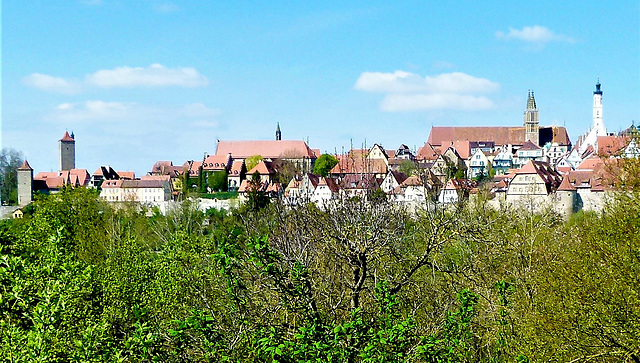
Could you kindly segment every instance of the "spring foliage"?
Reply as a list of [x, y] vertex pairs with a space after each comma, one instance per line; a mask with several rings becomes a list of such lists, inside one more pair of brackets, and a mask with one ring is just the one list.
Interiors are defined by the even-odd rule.
[[395, 362], [506, 362], [591, 360], [596, 361], [638, 361], [640, 354], [640, 279], [640, 195], [634, 191], [618, 196], [602, 213], [580, 213], [566, 223], [552, 213], [528, 214], [511, 210], [496, 211], [476, 206], [449, 210], [427, 207], [414, 213], [386, 203], [370, 205], [355, 200], [318, 209], [312, 205], [287, 209], [277, 203], [229, 214], [211, 212], [207, 217], [187, 201], [164, 216], [133, 208], [112, 209], [88, 189], [67, 189], [36, 201], [23, 220], [3, 221], [0, 227], [0, 361], [13, 362], [137, 362], [142, 361]]

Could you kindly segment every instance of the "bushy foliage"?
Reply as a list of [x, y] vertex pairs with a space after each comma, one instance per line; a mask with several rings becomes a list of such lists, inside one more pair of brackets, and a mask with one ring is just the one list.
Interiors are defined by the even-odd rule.
[[414, 362], [638, 361], [640, 328], [639, 291], [640, 277], [640, 196], [634, 191], [618, 195], [602, 213], [580, 213], [567, 222], [550, 212], [534, 214], [512, 210], [493, 210], [477, 204], [447, 210], [431, 205], [411, 213], [390, 203], [369, 203], [353, 200], [319, 209], [312, 205], [286, 208], [278, 203], [230, 213], [203, 213], [189, 200], [164, 215], [156, 213], [149, 217], [136, 206], [115, 210], [101, 201], [95, 192], [80, 187], [38, 199], [24, 219], [0, 222], [0, 361], [115, 362], [163, 361]]

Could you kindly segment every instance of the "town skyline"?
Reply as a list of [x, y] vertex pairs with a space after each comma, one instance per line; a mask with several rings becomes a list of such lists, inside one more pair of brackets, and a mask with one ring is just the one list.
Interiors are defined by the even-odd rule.
[[404, 144], [415, 150], [424, 144], [433, 126], [522, 126], [528, 90], [534, 90], [540, 114], [540, 126], [565, 126], [573, 143], [592, 126], [592, 96], [598, 76], [602, 84], [605, 126], [609, 132], [617, 132], [640, 120], [640, 31], [637, 3], [594, 3], [480, 4], [470, 3], [427, 5], [409, 2], [391, 5], [382, 3], [281, 5], [268, 3], [223, 5], [200, 2], [127, 2], [94, 0], [54, 3], [3, 2], [2, 11], [2, 145], [20, 150], [35, 170], [57, 170], [57, 141], [67, 131], [76, 133], [77, 166], [92, 171], [102, 164], [144, 175], [157, 160], [171, 160], [177, 165], [215, 152], [216, 140], [273, 140], [278, 122], [285, 140], [309, 140], [309, 147], [331, 153], [354, 146], [381, 144], [389, 150]]

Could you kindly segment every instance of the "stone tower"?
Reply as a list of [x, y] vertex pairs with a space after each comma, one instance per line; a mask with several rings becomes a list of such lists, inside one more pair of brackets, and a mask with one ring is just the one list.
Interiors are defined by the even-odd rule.
[[281, 132], [280, 127], [278, 122], [276, 131], [275, 136], [277, 141], [280, 141], [281, 139]]
[[75, 141], [74, 137], [65, 132], [64, 136], [59, 141], [59, 171], [65, 171], [75, 169]]
[[30, 166], [26, 160], [25, 160], [21, 166], [17, 170], [17, 176], [18, 206], [25, 206], [32, 201], [33, 181], [33, 170]]
[[533, 91], [529, 91], [528, 94], [527, 104], [527, 108], [524, 114], [525, 138], [525, 142], [529, 140], [533, 142], [534, 144], [539, 146], [539, 120], [538, 111]]

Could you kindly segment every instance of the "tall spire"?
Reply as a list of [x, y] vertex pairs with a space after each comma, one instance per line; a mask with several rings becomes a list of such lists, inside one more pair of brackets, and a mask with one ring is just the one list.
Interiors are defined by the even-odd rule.
[[539, 125], [538, 112], [534, 94], [533, 90], [528, 90], [527, 107], [524, 116], [525, 135], [524, 140], [525, 142], [529, 140], [539, 147]]
[[279, 124], [279, 121], [277, 124], [276, 134], [275, 132], [276, 139], [277, 141], [281, 140], [281, 132]]

